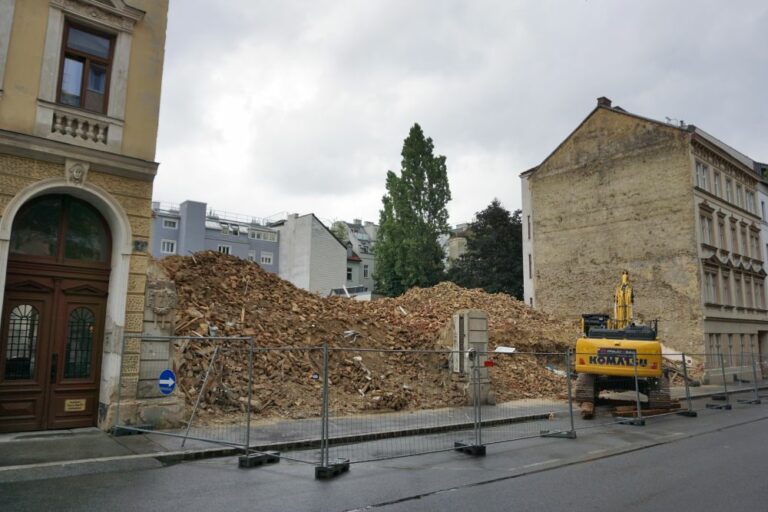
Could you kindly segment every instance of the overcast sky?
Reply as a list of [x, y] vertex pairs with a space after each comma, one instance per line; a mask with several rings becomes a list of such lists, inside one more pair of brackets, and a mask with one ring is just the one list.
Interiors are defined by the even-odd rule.
[[161, 163], [154, 187], [154, 199], [178, 204], [186, 199], [207, 202], [211, 208], [264, 217], [280, 212], [314, 213], [322, 219], [378, 220], [387, 169], [399, 172], [403, 139], [416, 121], [434, 141], [436, 153], [446, 155], [452, 200], [448, 205], [451, 224], [469, 221], [496, 196], [510, 211], [521, 207], [519, 173], [541, 162], [595, 106], [596, 98], [604, 95], [629, 111], [662, 120], [668, 117], [695, 124], [756, 160], [768, 161], [768, 1], [751, 1], [483, 1], [376, 1], [170, 0], [157, 159]]

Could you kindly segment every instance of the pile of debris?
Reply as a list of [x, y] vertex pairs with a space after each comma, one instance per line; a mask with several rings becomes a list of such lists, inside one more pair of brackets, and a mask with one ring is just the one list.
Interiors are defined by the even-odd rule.
[[[321, 398], [322, 345], [328, 342], [332, 411], [337, 414], [371, 411], [436, 408], [467, 403], [467, 382], [448, 371], [448, 355], [440, 333], [458, 309], [482, 309], [489, 317], [490, 351], [500, 345], [516, 347], [516, 354], [494, 354], [495, 366], [490, 370], [493, 389], [499, 402], [518, 398], [561, 397], [566, 393], [566, 381], [562, 371], [564, 363], [561, 356], [550, 354], [571, 347], [579, 328], [574, 322], [564, 322], [534, 310], [508, 295], [464, 289], [448, 282], [426, 289], [412, 289], [399, 298], [360, 302], [338, 297], [325, 298], [305, 291], [247, 261], [209, 251], [187, 257], [171, 256], [158, 263], [177, 286], [179, 301], [176, 323], [176, 335], [206, 337], [214, 326], [219, 336], [253, 336], [256, 348], [251, 405], [262, 417], [310, 417], [319, 415]], [[248, 400], [248, 347], [244, 342], [218, 342], [192, 339], [177, 342], [174, 359], [180, 388], [191, 404], [197, 397], [204, 373], [213, 364], [202, 402], [203, 415], [242, 412]]]

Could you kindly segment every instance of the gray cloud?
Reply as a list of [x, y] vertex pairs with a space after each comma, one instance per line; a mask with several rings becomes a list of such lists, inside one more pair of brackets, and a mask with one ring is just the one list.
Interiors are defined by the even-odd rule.
[[377, 219], [387, 169], [399, 170], [401, 144], [411, 125], [418, 121], [435, 142], [436, 152], [446, 155], [453, 196], [449, 208], [452, 223], [467, 221], [496, 196], [510, 209], [520, 207], [518, 174], [541, 161], [592, 110], [596, 96], [606, 95], [628, 110], [659, 119], [668, 116], [696, 124], [754, 158], [766, 160], [765, 134], [768, 129], [764, 27], [768, 26], [768, 6], [758, 0], [723, 5], [719, 2], [492, 2], [428, 1], [418, 2], [259, 2], [229, 0], [210, 13], [207, 1], [171, 2], [158, 153], [161, 165], [155, 188], [155, 198], [179, 202], [187, 197], [207, 201], [211, 206], [260, 216], [279, 211], [316, 212], [320, 217]]

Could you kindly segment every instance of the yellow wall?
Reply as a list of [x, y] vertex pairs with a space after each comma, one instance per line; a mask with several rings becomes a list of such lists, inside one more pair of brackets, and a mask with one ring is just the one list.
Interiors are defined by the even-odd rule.
[[[168, 0], [129, 0], [130, 5], [145, 12], [144, 17], [134, 26], [128, 77], [122, 149], [121, 154], [154, 162], [158, 122], [168, 5]], [[0, 102], [0, 129], [29, 134], [33, 133], [39, 92], [41, 67], [50, 6], [48, 0], [17, 0], [15, 8], [4, 81], [4, 95]]]
[[5, 93], [0, 101], [0, 129], [32, 134], [36, 112], [36, 104], [39, 88], [41, 66], [49, 8], [48, 2], [44, 0], [25, 0], [16, 2], [7, 58], [3, 88]]
[[131, 0], [130, 5], [146, 12], [144, 17], [134, 30], [129, 72], [123, 147], [124, 154], [154, 162], [157, 135], [167, 18], [168, 0]]

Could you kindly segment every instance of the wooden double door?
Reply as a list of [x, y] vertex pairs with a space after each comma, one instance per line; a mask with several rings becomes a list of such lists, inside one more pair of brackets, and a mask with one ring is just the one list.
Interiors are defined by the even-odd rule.
[[10, 275], [4, 299], [0, 344], [0, 432], [69, 428], [93, 426], [97, 422], [100, 376], [107, 284], [103, 279], [79, 276], [51, 276], [14, 273]]

